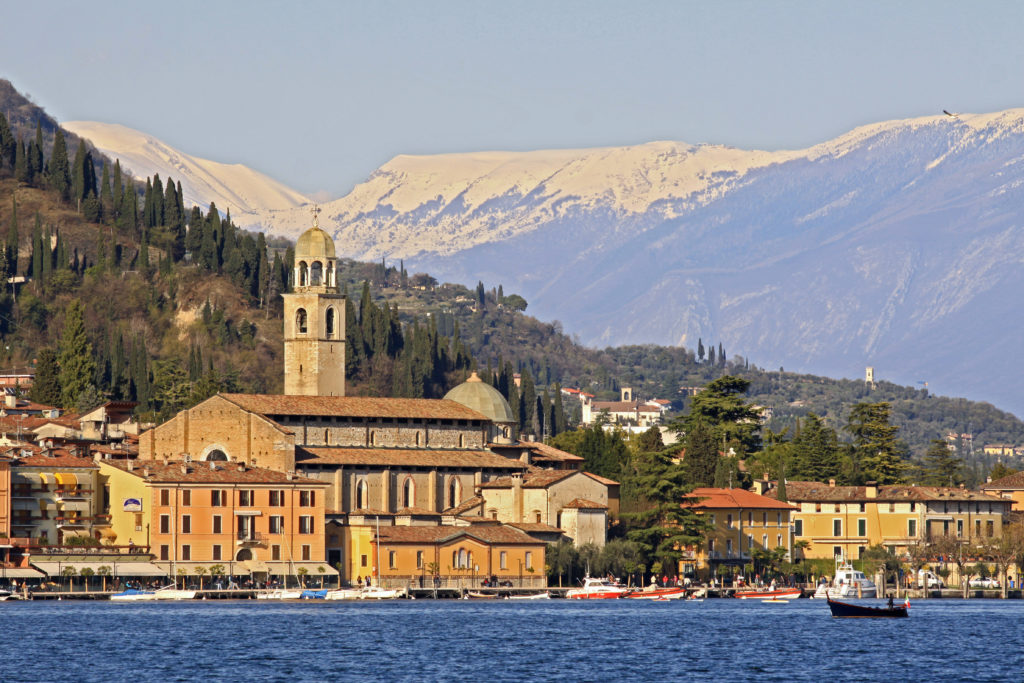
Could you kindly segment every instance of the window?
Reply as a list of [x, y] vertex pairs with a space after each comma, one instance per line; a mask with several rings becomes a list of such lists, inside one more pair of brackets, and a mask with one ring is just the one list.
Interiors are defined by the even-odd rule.
[[160, 515], [159, 528], [161, 534], [170, 534], [170, 515], [165, 514]]
[[798, 519], [794, 521], [793, 525], [794, 527], [794, 536], [803, 536], [803, 520]]
[[461, 501], [461, 484], [457, 477], [453, 477], [449, 480], [448, 495], [448, 507], [456, 507]]
[[862, 502], [862, 503], [859, 504], [859, 511], [863, 513], [864, 512], [866, 511], [866, 504]]
[[782, 538], [783, 538], [781, 534], [778, 534], [777, 537], [776, 547], [779, 548], [779, 547], [783, 547], [783, 542]]
[[301, 490], [299, 496], [299, 503], [300, 507], [308, 507], [315, 506], [315, 492], [310, 490]]
[[169, 560], [169, 545], [160, 545], [160, 553], [159, 555], [161, 560], [165, 561]]
[[284, 525], [283, 522], [285, 517], [278, 515], [271, 515], [269, 518], [269, 533], [274, 534], [282, 534]]
[[752, 512], [748, 512], [748, 518], [747, 522], [748, 526], [752, 526], [754, 522], [753, 521], [753, 514]]
[[308, 516], [304, 515], [299, 517], [299, 534], [313, 534], [313, 516]]
[[981, 537], [981, 520], [975, 520], [975, 536], [979, 538]]
[[915, 502], [911, 502], [910, 505], [910, 510], [911, 512], [915, 512], [916, 510], [916, 504]]
[[763, 549], [767, 549], [768, 547], [768, 535], [766, 534], [762, 534], [761, 544]]
[[314, 261], [310, 267], [310, 284], [313, 286], [318, 286], [322, 284], [323, 264], [319, 261]]
[[822, 508], [821, 503], [815, 503], [815, 512], [819, 512], [819, 514], [822, 510]]
[[538, 524], [542, 523], [542, 513], [539, 511], [534, 511], [535, 523], [539, 523]]
[[957, 520], [957, 533], [956, 531], [957, 538], [962, 538], [963, 536], [963, 520]]
[[274, 561], [281, 561], [281, 545], [271, 545], [271, 559]]
[[183, 489], [181, 493], [182, 497], [182, 506], [191, 506], [191, 489]]
[[389, 569], [397, 569], [397, 552], [393, 550], [388, 552]]
[[833, 546], [833, 556], [836, 557], [840, 556], [843, 554], [841, 546]]
[[762, 512], [762, 526], [767, 526], [767, 512]]
[[186, 544], [181, 546], [181, 559], [184, 561], [191, 561], [191, 546]]
[[284, 506], [285, 502], [285, 498], [284, 491], [276, 490], [271, 490], [269, 493], [269, 506], [276, 507], [280, 507]]
[[911, 518], [908, 522], [908, 537], [917, 537], [917, 520]]
[[333, 337], [335, 333], [335, 309], [332, 307], [328, 307], [325, 318], [325, 335], [329, 338]]
[[307, 544], [301, 545], [301, 560], [307, 561], [311, 560], [311, 546]]
[[715, 540], [716, 539], [712, 538], [708, 540], [708, 549], [710, 553], [714, 553], [715, 549]]
[[778, 511], [776, 518], [776, 525], [782, 525], [782, 513]]
[[212, 560], [218, 561], [222, 559], [222, 545], [212, 545]]
[[507, 569], [507, 551], [501, 551], [499, 555], [499, 565], [500, 569], [505, 570]]
[[142, 531], [143, 523], [143, 516], [140, 512], [135, 515], [135, 531]]
[[524, 564], [525, 568], [529, 569], [533, 567], [532, 558], [532, 551], [526, 551], [525, 556], [525, 562]]
[[211, 493], [211, 507], [221, 507], [226, 505], [226, 492], [219, 490], [212, 490]]
[[239, 490], [239, 505], [245, 507], [255, 506], [255, 500], [254, 491], [250, 490]]
[[416, 568], [421, 569], [424, 567], [423, 556], [423, 551], [419, 550], [421, 551], [416, 551]]
[[403, 487], [403, 493], [402, 498], [404, 507], [414, 507], [415, 501], [415, 485], [411, 477], [405, 479]]
[[858, 519], [857, 521], [858, 537], [864, 537], [867, 535], [866, 530], [866, 519]]
[[838, 503], [837, 502], [834, 506], [834, 512], [836, 513], [840, 513], [841, 511], [841, 505]]
[[994, 536], [994, 523], [991, 519], [986, 522], [986, 537], [991, 538]]
[[711, 526], [714, 527], [716, 523], [716, 515], [714, 514], [710, 514], [709, 517]]
[[299, 308], [296, 313], [296, 329], [299, 334], [307, 334], [307, 315], [305, 309]]
[[364, 509], [367, 507], [368, 495], [366, 480], [360, 479], [357, 485], [356, 506], [357, 509]]
[[733, 544], [732, 539], [727, 539], [726, 542], [726, 549], [727, 555], [731, 556], [733, 552]]
[[728, 529], [732, 529], [733, 527], [733, 518], [732, 514], [727, 514], [726, 524], [726, 528]]
[[747, 547], [748, 551], [752, 551], [754, 548], [754, 538], [752, 534], [747, 534], [746, 538], [747, 540]]
[[170, 505], [170, 491], [167, 489], [160, 489], [160, 506], [166, 506]]
[[212, 518], [212, 533], [217, 534], [222, 533], [222, 519], [221, 515], [213, 515]]
[[183, 515], [181, 521], [181, 534], [191, 534], [191, 515]]
[[842, 519], [833, 519], [833, 536], [838, 537], [842, 536]]

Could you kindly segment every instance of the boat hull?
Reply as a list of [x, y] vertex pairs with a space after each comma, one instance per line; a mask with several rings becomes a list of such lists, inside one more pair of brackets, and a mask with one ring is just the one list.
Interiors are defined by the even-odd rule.
[[838, 618], [905, 618], [909, 616], [906, 605], [890, 607], [874, 607], [837, 601], [827, 598], [832, 616]]
[[789, 588], [785, 589], [781, 589], [762, 591], [740, 591], [736, 592], [735, 597], [739, 599], [758, 599], [762, 600], [769, 599], [778, 599], [782, 600], [797, 599], [802, 596], [802, 589], [798, 588]]
[[631, 593], [625, 596], [627, 599], [656, 600], [667, 600], [684, 599], [687, 595], [685, 588], [672, 588], [668, 589], [659, 589], [652, 591], [643, 591]]

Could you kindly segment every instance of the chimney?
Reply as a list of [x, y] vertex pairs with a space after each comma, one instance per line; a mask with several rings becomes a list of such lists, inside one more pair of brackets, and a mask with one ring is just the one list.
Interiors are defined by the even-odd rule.
[[183, 463], [182, 463], [180, 467], [181, 467], [181, 473], [183, 474], [187, 474], [189, 473], [189, 469], [187, 465]]
[[295, 472], [291, 470], [290, 470], [286, 472], [286, 478], [289, 482], [290, 481], [294, 480], [295, 476]]
[[128, 459], [127, 462], [127, 469], [129, 472], [134, 471], [135, 467], [135, 463], [134, 460]]
[[757, 480], [753, 482], [754, 492], [759, 495], [764, 495], [769, 488], [769, 482], [766, 474], [763, 480]]
[[835, 488], [836, 484], [836, 480], [834, 479], [830, 479], [829, 482], [829, 487], [831, 488]]
[[150, 471], [148, 467], [144, 467], [142, 471], [143, 475], [143, 477], [148, 478], [150, 475]]
[[244, 472], [246, 471], [246, 467], [245, 463], [239, 462], [237, 468], [238, 472]]
[[865, 494], [867, 499], [873, 499], [877, 498], [878, 492], [877, 481], [866, 481], [865, 484]]
[[17, 401], [16, 396], [9, 394], [5, 394], [5, 401], [4, 405], [7, 407], [13, 408], [17, 406]]

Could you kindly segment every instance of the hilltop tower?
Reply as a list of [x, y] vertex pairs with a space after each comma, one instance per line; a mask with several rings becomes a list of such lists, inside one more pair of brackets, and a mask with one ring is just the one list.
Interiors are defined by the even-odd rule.
[[282, 294], [284, 302], [284, 394], [291, 395], [345, 396], [345, 297], [338, 291], [335, 247], [332, 238], [319, 227], [317, 215], [321, 209], [313, 208], [313, 227], [302, 234], [296, 243], [293, 277], [293, 292]]

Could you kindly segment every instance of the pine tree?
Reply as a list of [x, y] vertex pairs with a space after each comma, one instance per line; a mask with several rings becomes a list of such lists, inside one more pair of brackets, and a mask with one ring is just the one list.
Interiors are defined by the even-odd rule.
[[33, 383], [29, 393], [29, 398], [34, 402], [49, 406], [59, 406], [61, 402], [61, 388], [56, 351], [49, 347], [44, 347], [38, 352]]
[[43, 284], [42, 280], [43, 276], [43, 239], [41, 229], [41, 218], [37, 211], [32, 235], [31, 270], [31, 278], [38, 288]]
[[951, 487], [962, 481], [963, 460], [954, 456], [946, 442], [940, 439], [933, 439], [924, 457], [923, 469], [924, 473], [924, 483], [933, 486]]
[[74, 407], [80, 395], [92, 385], [95, 368], [92, 346], [87, 338], [84, 319], [84, 306], [80, 300], [74, 298], [67, 307], [65, 321], [59, 345], [58, 361], [61, 390], [61, 406], [68, 410]]
[[58, 127], [55, 131], [53, 149], [49, 166], [49, 185], [66, 201], [71, 197], [71, 180], [66, 143], [62, 129]]
[[0, 111], [0, 169], [7, 167], [13, 169], [16, 155], [16, 140], [9, 126], [8, 120], [4, 114]]
[[853, 407], [846, 429], [853, 436], [853, 447], [854, 463], [859, 470], [864, 481], [875, 481], [880, 484], [896, 484], [902, 481], [906, 468], [902, 456], [907, 450], [905, 445], [896, 438], [899, 428], [890, 424], [891, 406], [888, 402], [870, 403], [860, 402]]

